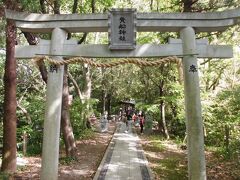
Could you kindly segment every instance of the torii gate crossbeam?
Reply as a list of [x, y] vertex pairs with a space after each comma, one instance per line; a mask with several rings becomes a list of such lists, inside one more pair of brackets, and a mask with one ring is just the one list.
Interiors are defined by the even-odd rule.
[[[233, 26], [239, 22], [240, 18], [240, 8], [221, 12], [191, 13], [137, 13], [137, 31], [152, 32], [179, 32], [182, 28], [187, 27], [193, 27], [195, 30], [195, 32], [206, 32], [223, 31], [227, 29], [228, 27]], [[108, 32], [108, 14], [66, 14], [56, 15], [40, 14], [17, 12], [6, 10], [5, 14], [8, 19], [12, 19], [16, 21], [16, 26], [24, 31], [29, 32], [42, 32], [47, 33], [51, 32], [55, 28], [61, 28], [69, 32]]]
[[[185, 103], [186, 120], [188, 139], [188, 169], [189, 179], [194, 180], [206, 180], [206, 169], [204, 151], [203, 128], [201, 109], [198, 69], [197, 66], [197, 57], [212, 57], [227, 58], [232, 57], [232, 48], [229, 46], [214, 46], [205, 44], [201, 46], [195, 39], [195, 33], [200, 32], [224, 31], [229, 27], [238, 24], [240, 19], [240, 8], [221, 12], [201, 13], [136, 13], [136, 29], [139, 33], [140, 31], [161, 32], [180, 32], [181, 36], [181, 42], [157, 46], [136, 45], [136, 49], [129, 51], [118, 51], [116, 52], [108, 50], [105, 45], [95, 45], [94, 57], [130, 57], [142, 57], [168, 55], [181, 55], [176, 53], [183, 53], [183, 63], [184, 81]], [[67, 49], [68, 43], [66, 36], [67, 32], [108, 32], [108, 14], [84, 14], [53, 15], [33, 14], [23, 13], [6, 10], [5, 13], [7, 19], [11, 19], [15, 21], [17, 27], [26, 32], [52, 33], [52, 38], [51, 43], [43, 44], [36, 46], [18, 46], [16, 52], [17, 58], [31, 58], [36, 54], [54, 55], [54, 59], [60, 60], [64, 54], [69, 56], [84, 55], [92, 55], [87, 49], [92, 45], [80, 45], [72, 44]], [[62, 97], [61, 93], [63, 73], [63, 66], [56, 72], [50, 72], [47, 87], [47, 107], [44, 124], [44, 131], [41, 179], [45, 180], [49, 179], [56, 180], [58, 176], [59, 131], [60, 117]], [[159, 50], [165, 51], [168, 48], [165, 54], [158, 53]], [[33, 51], [29, 53], [24, 53], [25, 49]], [[176, 52], [171, 49], [175, 47]]]

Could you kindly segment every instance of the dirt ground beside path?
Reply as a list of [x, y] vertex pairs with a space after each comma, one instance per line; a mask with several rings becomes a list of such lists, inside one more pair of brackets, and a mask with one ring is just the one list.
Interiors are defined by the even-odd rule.
[[[187, 156], [187, 151], [185, 148], [184, 150], [180, 148], [179, 144], [177, 144], [171, 140], [164, 140], [158, 133], [153, 136], [139, 135], [144, 151], [149, 163], [149, 165], [152, 170], [156, 180], [176, 180], [181, 179], [183, 180], [188, 179]], [[206, 158], [206, 167], [207, 179], [212, 180], [240, 180], [240, 164], [238, 159], [228, 159], [230, 160], [225, 159], [220, 155], [213, 151], [211, 151], [206, 148], [205, 152]]]
[[[59, 180], [89, 180], [93, 179], [95, 173], [100, 163], [108, 145], [112, 137], [116, 127], [116, 123], [110, 123], [109, 128], [109, 132], [103, 133], [94, 132], [94, 136], [92, 138], [81, 140], [76, 141], [77, 149], [77, 159], [72, 159], [64, 157], [64, 155], [59, 155], [63, 157], [61, 157], [59, 163]], [[22, 166], [18, 166], [18, 170], [11, 179], [21, 180], [40, 179], [40, 175], [41, 159], [40, 157], [24, 157], [20, 159], [26, 165]]]

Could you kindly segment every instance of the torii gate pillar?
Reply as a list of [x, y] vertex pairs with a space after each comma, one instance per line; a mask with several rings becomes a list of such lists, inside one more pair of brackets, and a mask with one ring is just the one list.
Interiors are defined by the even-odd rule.
[[[58, 170], [59, 148], [60, 125], [61, 115], [62, 98], [63, 80], [63, 76], [64, 68], [63, 66], [59, 67], [51, 67], [50, 65], [50, 70], [48, 74], [47, 88], [46, 111], [45, 109], [44, 133], [43, 142], [42, 159], [41, 180], [58, 180]], [[50, 52], [51, 55], [58, 55], [62, 53], [63, 49], [63, 45], [66, 38], [66, 32], [59, 28], [55, 28], [52, 33]], [[56, 60], [62, 60], [62, 57], [58, 56], [51, 57]]]
[[[200, 95], [199, 82], [197, 59], [196, 55], [189, 55], [183, 57], [183, 65], [184, 83], [185, 105], [187, 133], [187, 138], [188, 160], [188, 174], [190, 180], [206, 180], [206, 170], [204, 150], [203, 122], [202, 120]], [[196, 50], [195, 33], [193, 27], [185, 27], [180, 32], [183, 45], [183, 54], [195, 54]]]

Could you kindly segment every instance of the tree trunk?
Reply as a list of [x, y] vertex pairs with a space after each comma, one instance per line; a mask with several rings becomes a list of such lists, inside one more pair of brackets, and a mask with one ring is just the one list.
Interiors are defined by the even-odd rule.
[[150, 0], [150, 10], [153, 11], [153, 0]]
[[21, 106], [19, 102], [17, 102], [17, 106], [22, 112], [26, 118], [29, 125], [32, 121], [31, 118], [31, 117], [27, 110], [22, 106]]
[[105, 82], [105, 77], [104, 76], [105, 72], [105, 68], [101, 68], [101, 80], [102, 90], [101, 94], [102, 98], [101, 96], [102, 100], [102, 113], [103, 115], [106, 110], [106, 100], [107, 94]]
[[47, 14], [46, 9], [44, 2], [46, 0], [41, 0], [39, 1], [40, 5], [41, 11], [44, 15], [46, 12]]
[[106, 108], [108, 112], [108, 116], [112, 115], [111, 114], [111, 103], [112, 97], [111, 93], [108, 93], [107, 96], [107, 108]]
[[[16, 98], [16, 64], [15, 53], [16, 33], [16, 29], [13, 21], [11, 20], [7, 20], [6, 33], [6, 60], [5, 64], [4, 85], [4, 102], [3, 129], [3, 154], [1, 171], [8, 172], [15, 172], [16, 170], [16, 123], [17, 119], [16, 114], [17, 103]], [[9, 2], [6, 2], [10, 4], [14, 2], [8, 1]], [[9, 8], [8, 4], [6, 8]]]
[[36, 45], [40, 42], [38, 42], [38, 38], [33, 34], [28, 32], [23, 32], [23, 33], [29, 44], [30, 45]]
[[102, 92], [102, 113], [103, 115], [106, 110], [106, 100], [107, 94], [105, 89], [103, 87]]
[[0, 5], [0, 18], [4, 17], [4, 9], [5, 9], [3, 5]]
[[179, 77], [178, 81], [180, 82], [178, 83], [182, 85], [183, 83], [183, 74], [182, 61], [180, 61], [177, 65], [178, 73]]
[[92, 83], [91, 78], [91, 74], [89, 65], [85, 64], [84, 65], [83, 74], [85, 81], [84, 87], [83, 90], [84, 100], [89, 100], [91, 96], [91, 87]]
[[69, 157], [75, 157], [76, 155], [76, 146], [74, 138], [73, 131], [70, 120], [69, 109], [69, 94], [68, 83], [67, 68], [68, 68], [66, 64], [64, 69], [63, 86], [63, 94], [62, 103], [61, 122], [61, 126], [63, 137], [64, 142], [65, 146], [66, 155]]
[[[47, 69], [45, 65], [44, 61], [37, 61], [36, 64], [38, 67], [41, 75], [44, 82], [47, 83], [48, 76], [47, 71]], [[23, 33], [29, 44], [30, 45], [37, 45], [39, 43], [37, 38], [34, 34], [27, 32], [23, 32]]]
[[[165, 112], [165, 105], [164, 100], [161, 100], [160, 103], [160, 119], [161, 117], [159, 124], [159, 129], [162, 130], [163, 133], [166, 138], [169, 139], [169, 136], [166, 123]], [[164, 96], [164, 80], [160, 80], [159, 87], [159, 97], [163, 98]], [[165, 71], [163, 70], [164, 66], [162, 66], [160, 67], [161, 71], [161, 72]]]
[[165, 112], [165, 104], [163, 100], [160, 104], [161, 119], [162, 123], [163, 130], [164, 136], [167, 138], [165, 139], [169, 139], [169, 135], [166, 123]]
[[48, 74], [47, 69], [45, 65], [44, 61], [37, 61], [37, 65], [39, 69], [41, 76], [44, 82], [47, 84]]
[[61, 1], [58, 0], [54, 0], [53, 3], [54, 5], [54, 9], [53, 7], [54, 14], [60, 14], [60, 6], [59, 2]]
[[229, 144], [230, 134], [230, 130], [229, 125], [226, 124], [225, 127], [225, 143], [224, 141], [225, 148], [227, 153], [229, 153]]
[[23, 133], [23, 155], [25, 156], [27, 152], [27, 146], [28, 140], [28, 136], [25, 130]]
[[83, 97], [80, 89], [77, 83], [77, 82], [73, 77], [70, 72], [68, 72], [68, 76], [72, 82], [75, 89], [78, 95], [78, 98], [79, 96], [81, 103], [83, 98]]
[[183, 5], [183, 12], [192, 12], [192, 8], [193, 4], [194, 4], [199, 0], [184, 0], [182, 1]]
[[95, 13], [95, 0], [92, 0], [91, 3], [92, 13]]
[[86, 126], [88, 128], [90, 124], [89, 122], [89, 118], [90, 114], [89, 115], [90, 106], [89, 101], [91, 97], [91, 87], [92, 83], [91, 78], [90, 66], [86, 64], [84, 64], [83, 71], [84, 82], [83, 93], [82, 92], [84, 99], [82, 101], [85, 106], [83, 107], [86, 107], [85, 111], [83, 111], [83, 117], [84, 123]]
[[78, 0], [74, 0], [73, 7], [72, 8], [72, 12], [73, 14], [77, 12], [78, 2]]

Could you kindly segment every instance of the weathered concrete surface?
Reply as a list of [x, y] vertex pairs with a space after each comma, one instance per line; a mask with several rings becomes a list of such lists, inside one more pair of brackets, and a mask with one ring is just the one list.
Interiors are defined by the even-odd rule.
[[[196, 32], [201, 32], [224, 31], [229, 27], [240, 23], [240, 8], [236, 9], [220, 12], [193, 13], [137, 13], [137, 31], [144, 31], [179, 32], [182, 28], [187, 27], [193, 27]], [[14, 19], [16, 22], [16, 26], [24, 31], [33, 32], [50, 32], [56, 27], [62, 28], [69, 32], [108, 32], [108, 14], [83, 14], [85, 15], [76, 14], [54, 15], [26, 13], [22, 12], [17, 12], [6, 10], [5, 15], [7, 19]]]
[[[57, 180], [58, 176], [58, 170], [59, 148], [60, 124], [61, 113], [62, 99], [63, 77], [63, 73], [64, 71], [63, 66], [57, 69], [57, 72], [48, 72], [47, 92], [46, 103], [46, 108], [44, 124], [44, 133], [43, 142], [42, 159], [41, 180]], [[63, 49], [63, 44], [66, 38], [66, 33], [63, 29], [55, 28], [52, 33], [51, 47], [50, 50], [51, 54], [54, 55], [61, 53]], [[62, 60], [62, 57], [56, 56], [55, 55], [54, 59], [58, 60]]]
[[[98, 45], [94, 44], [88, 45], [65, 44], [63, 50], [59, 55], [68, 56], [74, 56], [93, 57], [91, 58], [98, 57], [104, 57], [108, 58], [113, 57], [117, 58], [124, 57], [153, 57], [176, 56], [180, 56], [184, 54], [181, 43], [172, 43], [174, 44], [156, 45], [147, 44], [143, 45], [137, 45], [135, 50], [129, 51], [123, 51], [125, 50], [117, 51], [113, 51], [109, 50], [108, 45]], [[197, 57], [202, 58], [229, 58], [233, 57], [233, 53], [232, 46], [222, 45], [214, 45], [198, 44], [197, 49], [195, 53], [197, 53]], [[32, 58], [38, 55], [50, 55], [49, 50], [50, 46], [46, 44], [38, 44], [40, 45], [26, 46], [19, 46], [21, 45], [16, 46], [16, 58]]]
[[131, 124], [129, 124], [129, 127], [126, 127], [126, 123], [120, 122], [110, 144], [107, 149], [100, 165], [93, 179], [94, 180], [154, 180], [154, 177], [148, 165], [148, 162], [145, 156], [140, 143], [139, 142], [140, 139], [138, 137], [132, 130]]
[[109, 49], [114, 50], [131, 50], [135, 49], [136, 43], [136, 9], [127, 8], [125, 9], [120, 9], [122, 10], [117, 9], [113, 9], [109, 11], [109, 27], [108, 31]]
[[[204, 150], [204, 144], [203, 125], [201, 107], [199, 80], [198, 72], [197, 57], [195, 56], [184, 56], [183, 59], [184, 88], [185, 100], [186, 123], [187, 127], [187, 134], [188, 164], [188, 172], [190, 180], [206, 180], [206, 168]], [[186, 54], [194, 54], [196, 50], [195, 34], [193, 28], [187, 27], [180, 31], [183, 44], [183, 52]]]

